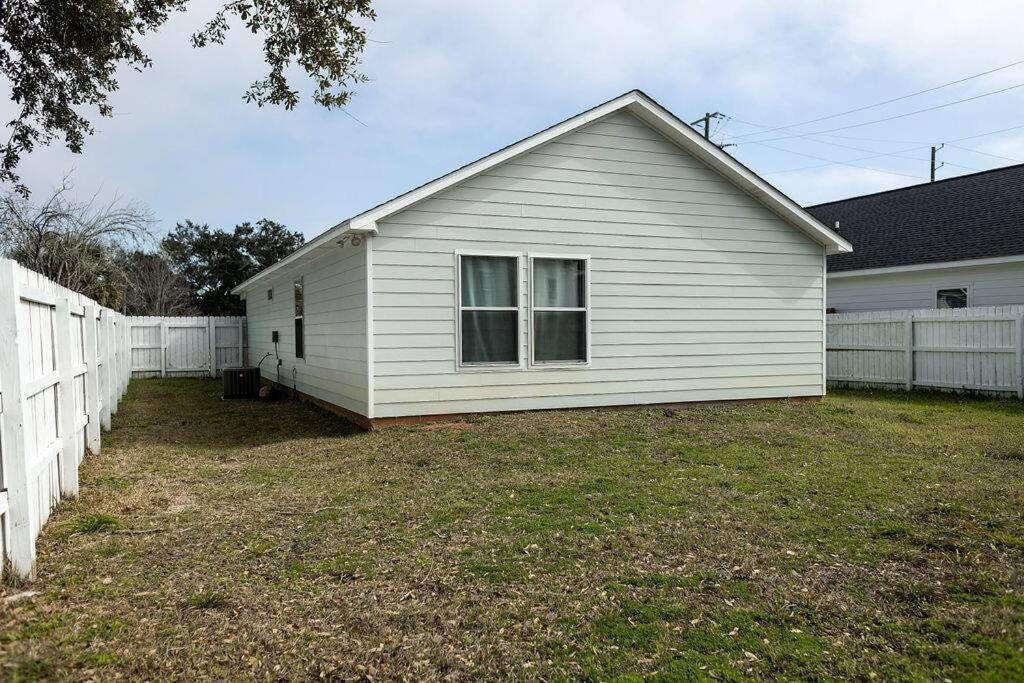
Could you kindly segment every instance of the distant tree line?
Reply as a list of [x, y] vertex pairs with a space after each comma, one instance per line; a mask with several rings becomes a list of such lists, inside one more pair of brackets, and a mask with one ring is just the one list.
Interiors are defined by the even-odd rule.
[[61, 185], [42, 201], [34, 201], [14, 190], [0, 198], [0, 256], [11, 258], [68, 288], [85, 294], [101, 304], [130, 315], [232, 315], [244, 313], [244, 303], [229, 292], [238, 284], [302, 246], [305, 237], [268, 218], [238, 224], [230, 231], [187, 220], [181, 222], [165, 237], [157, 240], [152, 231], [154, 219], [146, 207], [117, 200], [102, 203], [95, 197], [85, 201], [74, 199], [70, 180], [65, 178]]

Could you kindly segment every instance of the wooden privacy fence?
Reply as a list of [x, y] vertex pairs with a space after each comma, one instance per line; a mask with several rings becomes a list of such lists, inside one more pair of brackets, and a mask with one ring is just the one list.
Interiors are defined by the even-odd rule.
[[1024, 305], [942, 309], [905, 310], [835, 314], [827, 315], [827, 377], [830, 384], [836, 386], [872, 386], [911, 390], [917, 387], [1008, 395], [1024, 398]]
[[61, 498], [78, 492], [78, 468], [86, 451], [100, 452], [100, 429], [109, 430], [111, 418], [128, 386], [130, 371], [128, 324], [125, 317], [8, 260], [0, 258], [0, 548], [5, 567], [19, 577], [31, 576], [34, 570], [35, 541], [54, 504]]
[[129, 318], [131, 338], [131, 371], [133, 377], [186, 377], [219, 376], [223, 368], [243, 365], [245, 360], [245, 316], [207, 317], [146, 317], [134, 316]]

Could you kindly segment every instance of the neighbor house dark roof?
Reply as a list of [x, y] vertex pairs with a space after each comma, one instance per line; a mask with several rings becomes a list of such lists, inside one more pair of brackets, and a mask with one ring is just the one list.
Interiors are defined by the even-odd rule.
[[1023, 164], [807, 207], [808, 212], [832, 229], [839, 221], [839, 234], [853, 244], [854, 252], [828, 256], [828, 271], [834, 272], [997, 257], [1024, 254], [1024, 164]]

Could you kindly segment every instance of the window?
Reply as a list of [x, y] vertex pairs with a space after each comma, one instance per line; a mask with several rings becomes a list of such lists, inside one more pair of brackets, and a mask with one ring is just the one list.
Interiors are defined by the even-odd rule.
[[936, 307], [940, 309], [960, 308], [964, 308], [968, 307], [968, 287], [957, 287], [955, 288], [945, 288], [937, 290], [936, 303]]
[[267, 292], [267, 300], [273, 300], [273, 289], [268, 289]]
[[538, 364], [555, 363], [587, 363], [589, 359], [588, 331], [589, 325], [588, 294], [588, 260], [579, 258], [535, 257], [531, 260], [532, 286], [532, 307], [531, 346], [533, 362]]
[[295, 358], [304, 358], [304, 303], [303, 278], [300, 277], [294, 281], [294, 316], [295, 338]]
[[519, 258], [515, 256], [471, 255], [458, 255], [459, 349], [459, 365], [482, 366], [520, 366], [519, 321]]

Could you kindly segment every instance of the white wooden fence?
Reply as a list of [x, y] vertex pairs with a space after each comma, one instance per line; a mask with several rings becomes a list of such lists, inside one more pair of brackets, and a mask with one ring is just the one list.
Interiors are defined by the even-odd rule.
[[130, 374], [128, 325], [125, 317], [8, 260], [0, 258], [0, 548], [5, 570], [26, 578], [34, 572], [35, 541], [52, 508], [61, 497], [75, 495], [78, 490], [78, 467], [86, 451], [100, 452], [100, 430], [110, 430], [111, 419], [128, 385]]
[[832, 386], [872, 386], [911, 390], [916, 387], [1008, 395], [1024, 398], [1024, 305], [942, 309], [903, 310], [833, 314], [827, 316], [827, 379]]
[[186, 377], [219, 376], [223, 368], [242, 365], [245, 360], [245, 338], [246, 318], [242, 316], [210, 317], [144, 317], [134, 316], [129, 318], [131, 337], [131, 369], [133, 377]]

